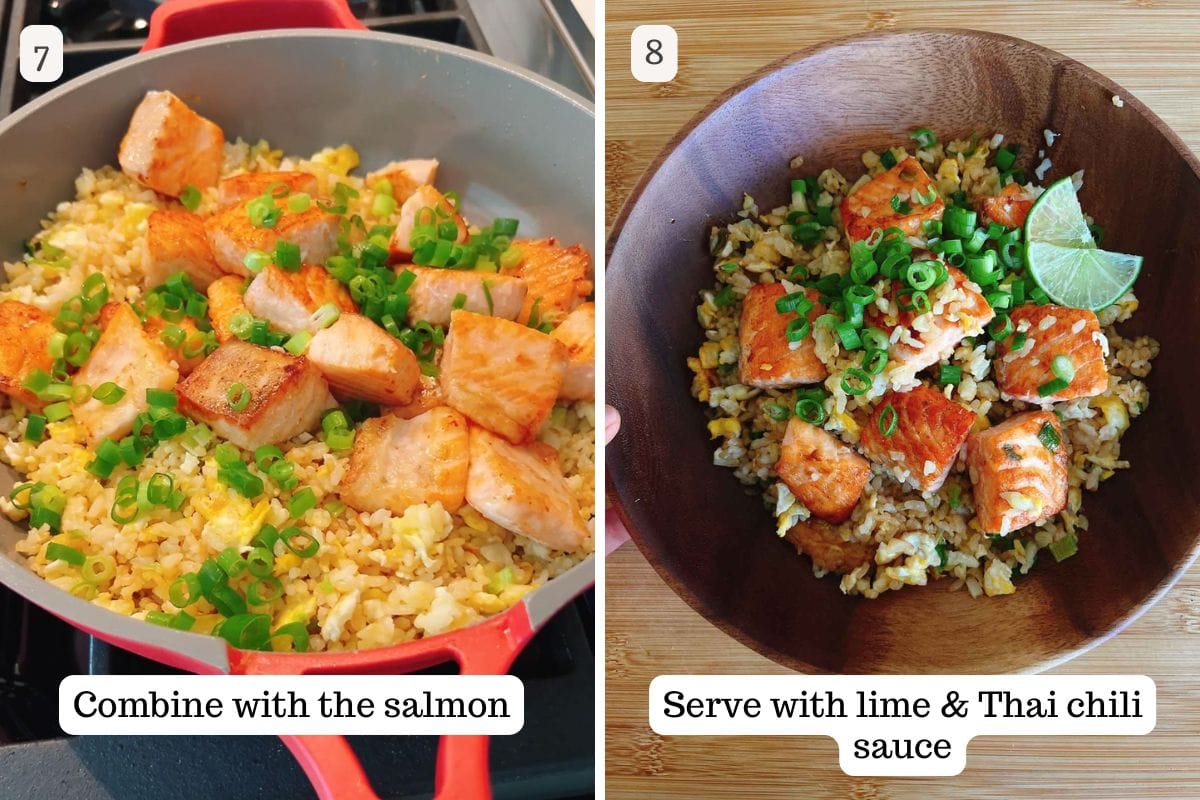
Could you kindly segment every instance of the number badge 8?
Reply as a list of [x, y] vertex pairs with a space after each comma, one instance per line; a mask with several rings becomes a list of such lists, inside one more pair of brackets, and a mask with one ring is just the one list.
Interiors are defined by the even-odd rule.
[[657, 83], [668, 82], [676, 77], [678, 66], [678, 37], [676, 31], [669, 25], [641, 25], [634, 29], [631, 38], [631, 71], [637, 81]]

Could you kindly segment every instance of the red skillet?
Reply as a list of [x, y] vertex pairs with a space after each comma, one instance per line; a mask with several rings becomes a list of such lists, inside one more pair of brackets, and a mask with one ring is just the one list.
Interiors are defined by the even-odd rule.
[[[489, 213], [522, 218], [523, 233], [592, 241], [594, 140], [592, 111], [586, 103], [526, 72], [440, 43], [365, 32], [341, 0], [170, 0], [154, 13], [145, 50], [213, 35], [291, 26], [332, 27], [360, 32], [293, 30], [224, 37], [134, 57], [96, 71], [35, 101], [0, 123], [0, 209], [0, 252], [11, 257], [45, 211], [71, 192], [71, 181], [80, 167], [114, 162], [116, 143], [137, 100], [149, 88], [169, 88], [191, 100], [235, 135], [266, 136], [276, 145], [295, 152], [349, 140], [359, 146], [365, 164], [381, 163], [406, 152], [436, 152], [444, 159], [447, 184], [465, 188], [468, 201], [482, 197]], [[0, 519], [0, 582], [79, 628], [127, 650], [177, 668], [205, 674], [403, 673], [454, 660], [465, 674], [503, 674], [536, 630], [595, 580], [591, 559], [531, 594], [509, 610], [475, 626], [411, 643], [353, 653], [279, 654], [236, 650], [217, 638], [173, 631], [110, 612], [69, 595], [30, 573], [12, 548], [24, 534], [19, 527]], [[341, 736], [283, 736], [323, 800], [376, 797], [354, 753]], [[438, 758], [435, 796], [440, 799], [490, 798], [486, 737], [442, 737]], [[0, 489], [7, 493], [16, 475], [0, 467]], [[396, 108], [419, 107], [425, 112], [413, 123]], [[537, 119], [539, 126], [500, 125], [503, 119]], [[288, 115], [300, 111], [307, 125], [294, 129]], [[324, 103], [336, 112], [317, 116], [306, 112]]]

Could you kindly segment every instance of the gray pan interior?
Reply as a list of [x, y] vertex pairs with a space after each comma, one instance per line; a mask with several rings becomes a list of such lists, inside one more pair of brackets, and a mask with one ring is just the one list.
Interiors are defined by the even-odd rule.
[[[476, 53], [420, 39], [367, 32], [289, 30], [225, 36], [169, 48], [117, 62], [65, 85], [0, 121], [0, 259], [15, 260], [42, 217], [60, 201], [74, 197], [73, 181], [81, 168], [115, 164], [118, 143], [134, 107], [148, 89], [169, 89], [221, 126], [228, 138], [265, 139], [286, 152], [305, 155], [346, 142], [358, 149], [365, 170], [398, 158], [432, 156], [441, 159], [438, 184], [461, 193], [467, 217], [485, 222], [496, 216], [514, 216], [521, 221], [520, 235], [550, 235], [590, 247], [594, 237], [594, 122], [591, 104], [522, 70]], [[0, 516], [0, 581], [51, 611], [115, 640], [139, 641], [182, 655], [198, 669], [225, 669], [224, 644], [215, 638], [166, 630], [109, 612], [50, 586], [25, 568], [13, 548], [24, 535], [23, 528]], [[7, 494], [17, 476], [10, 467], [0, 465], [0, 489]]]

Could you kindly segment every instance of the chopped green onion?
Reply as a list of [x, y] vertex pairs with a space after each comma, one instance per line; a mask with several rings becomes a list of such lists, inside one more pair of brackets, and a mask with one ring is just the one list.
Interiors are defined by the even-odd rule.
[[353, 445], [355, 437], [355, 431], [350, 429], [340, 429], [326, 434], [326, 443], [334, 452], [342, 452], [350, 449]]
[[1076, 554], [1078, 550], [1078, 543], [1075, 534], [1069, 534], [1065, 537], [1053, 542], [1049, 546], [1050, 553], [1055, 557], [1056, 562], [1060, 562]]
[[244, 411], [249, 406], [251, 399], [251, 394], [248, 388], [240, 382], [236, 382], [227, 388], [226, 395], [227, 401], [231, 409], [236, 412]]
[[258, 274], [272, 262], [272, 257], [265, 252], [258, 250], [250, 250], [243, 259], [243, 265], [253, 274]]
[[320, 546], [316, 539], [311, 535], [296, 527], [290, 527], [280, 532], [279, 537], [293, 554], [305, 558], [316, 555]]
[[944, 364], [939, 366], [938, 383], [943, 386], [950, 385], [960, 385], [962, 378], [962, 367], [955, 365]]
[[315, 328], [320, 329], [328, 328], [336, 322], [339, 318], [341, 313], [339, 307], [335, 304], [331, 302], [323, 305], [314, 312], [311, 318], [311, 322]]
[[229, 578], [235, 578], [248, 568], [247, 564], [235, 547], [228, 547], [221, 551], [216, 557], [217, 563]]
[[260, 471], [267, 471], [271, 464], [283, 458], [283, 452], [276, 446], [267, 444], [256, 448], [253, 455], [255, 464]]
[[855, 396], [864, 394], [872, 386], [873, 382], [872, 377], [862, 370], [857, 368], [850, 368], [845, 371], [840, 384], [842, 389], [845, 394]]
[[981, 251], [987, 240], [987, 230], [978, 227], [971, 235], [970, 239], [966, 240], [963, 245], [966, 252], [971, 253], [977, 253]]
[[283, 637], [289, 638], [292, 642], [292, 649], [296, 652], [306, 652], [309, 648], [309, 635], [305, 623], [299, 622], [293, 622], [281, 626], [272, 633], [270, 638], [273, 639]]
[[768, 402], [763, 405], [764, 413], [771, 419], [778, 422], [786, 421], [789, 417], [790, 413], [787, 407], [779, 403], [773, 402]]
[[219, 635], [236, 648], [250, 650], [257, 650], [262, 649], [268, 644], [270, 637], [270, 617], [265, 614], [249, 614], [244, 611], [231, 615], [221, 624]]
[[848, 306], [866, 306], [875, 300], [876, 294], [875, 290], [868, 286], [859, 285], [855, 284], [847, 287], [843, 294], [844, 300]]
[[87, 557], [80, 568], [81, 577], [85, 582], [99, 586], [105, 584], [115, 576], [116, 562], [112, 555], [105, 554]]
[[[932, 183], [927, 186], [927, 193], [922, 193], [918, 191], [917, 197], [918, 202], [923, 206], [927, 206], [933, 203], [937, 198], [937, 193]], [[932, 220], [928, 222], [938, 223], [937, 228], [938, 233], [940, 233], [940, 220]]]
[[185, 611], [180, 611], [173, 615], [169, 624], [171, 628], [183, 631], [188, 631], [194, 626], [196, 619]]
[[1051, 366], [1051, 370], [1054, 375], [1070, 384], [1075, 375], [1075, 367], [1072, 361], [1068, 356], [1062, 355], [1057, 355], [1052, 359]]
[[1039, 432], [1038, 437], [1047, 450], [1051, 452], [1056, 452], [1061, 443], [1061, 438], [1051, 422], [1044, 423]]
[[836, 325], [835, 330], [839, 338], [844, 349], [849, 350], [859, 349], [862, 345], [861, 338], [852, 323], [847, 320]]
[[250, 573], [256, 577], [264, 577], [270, 574], [272, 570], [274, 562], [274, 558], [273, 554], [269, 549], [262, 547], [255, 547], [245, 556], [245, 562]]
[[785, 329], [785, 337], [788, 342], [800, 342], [808, 336], [811, 330], [811, 325], [808, 319], [804, 318], [789, 321]]
[[883, 407], [877, 419], [877, 427], [881, 435], [886, 438], [892, 436], [895, 432], [898, 426], [898, 413], [894, 406], [889, 403]]
[[172, 391], [153, 388], [146, 389], [145, 397], [148, 405], [153, 408], [162, 408], [173, 409], [177, 407], [177, 395]]
[[890, 169], [896, 166], [897, 160], [895, 156], [889, 148], [880, 155], [880, 161], [885, 169]]
[[312, 337], [311, 333], [307, 331], [300, 331], [290, 337], [284, 345], [284, 349], [289, 353], [293, 355], [299, 355], [303, 354], [311, 341]]
[[51, 561], [62, 560], [76, 567], [81, 566], [85, 563], [86, 556], [83, 552], [75, 548], [52, 541], [47, 544], [45, 554], [47, 561]]
[[372, 208], [372, 213], [378, 217], [390, 217], [395, 211], [397, 207], [397, 203], [395, 199], [388, 194], [376, 194], [373, 201]]
[[914, 262], [907, 267], [904, 274], [905, 281], [914, 289], [920, 291], [925, 291], [932, 288], [938, 277], [938, 265], [936, 261], [928, 260]]
[[452, 309], [463, 309], [468, 299], [466, 294], [458, 293], [452, 302]]
[[1015, 163], [1016, 157], [1016, 153], [1007, 147], [1001, 147], [996, 152], [994, 158], [995, 166], [1002, 172], [1010, 171]]
[[194, 573], [189, 572], [182, 575], [170, 584], [168, 595], [172, 604], [181, 609], [195, 603], [202, 595], [201, 583], [199, 577]]
[[[234, 590], [225, 583], [219, 583], [206, 590], [204, 596], [222, 615], [228, 618], [232, 618], [239, 614], [244, 614], [246, 610], [245, 600]], [[225, 629], [223, 623], [221, 631]], [[225, 621], [226, 625], [229, 619]]]
[[266, 605], [274, 602], [283, 596], [283, 587], [281, 581], [273, 576], [265, 576], [257, 579], [251, 583], [247, 589], [247, 600], [250, 605]]
[[276, 244], [273, 259], [274, 263], [286, 271], [293, 272], [300, 270], [301, 266], [301, 252], [298, 245], [280, 239]]
[[266, 470], [269, 477], [272, 481], [285, 490], [292, 488], [298, 484], [298, 480], [293, 476], [294, 470], [294, 463], [285, 460], [281, 460], [271, 464]]
[[48, 405], [43, 409], [43, 413], [47, 421], [52, 422], [57, 422], [65, 419], [71, 416], [71, 408], [68, 402], [64, 401]]
[[27, 417], [25, 431], [23, 437], [24, 441], [35, 442], [40, 442], [44, 437], [48, 420], [45, 416], [37, 414], [32, 414]]
[[969, 238], [975, 229], [977, 221], [977, 212], [958, 206], [950, 206], [945, 209], [943, 217], [943, 230], [951, 236], [961, 239]]
[[886, 352], [889, 348], [890, 342], [888, 335], [878, 328], [864, 328], [859, 334], [864, 349], [869, 350], [882, 350]]
[[313, 509], [317, 504], [317, 499], [314, 490], [310, 487], [305, 487], [294, 494], [287, 506], [290, 518], [295, 519], [299, 519], [309, 510]]
[[308, 210], [311, 206], [312, 202], [311, 196], [308, 193], [300, 192], [290, 196], [287, 202], [288, 210], [294, 213], [301, 213]]
[[988, 324], [987, 329], [989, 335], [993, 340], [999, 342], [1009, 337], [1014, 331], [1014, 326], [1008, 314], [999, 314]]
[[870, 375], [877, 375], [882, 373], [888, 362], [888, 351], [879, 349], [870, 349], [864, 351], [864, 356], [861, 363], [862, 369]]
[[82, 331], [74, 331], [68, 334], [64, 347], [64, 359], [73, 366], [81, 366], [85, 363], [91, 352], [92, 344], [89, 338]]
[[904, 215], [911, 213], [912, 209], [911, 204], [901, 195], [894, 195], [891, 199], [890, 204], [892, 209], [899, 214]]
[[263, 228], [274, 228], [277, 224], [282, 215], [282, 211], [278, 208], [270, 195], [264, 195], [247, 202], [246, 209], [249, 220], [254, 227]]
[[152, 505], [168, 505], [174, 486], [174, 480], [170, 474], [159, 472], [154, 474], [146, 484], [146, 497]]
[[1010, 344], [1010, 351], [1018, 351], [1023, 348], [1027, 340], [1027, 334], [1023, 331], [1017, 331], [1012, 337]]
[[1050, 396], [1065, 389], [1069, 386], [1069, 382], [1060, 378], [1056, 378], [1039, 386], [1038, 391], [1039, 396], [1044, 397]]
[[937, 140], [935, 134], [927, 127], [921, 127], [911, 133], [910, 138], [914, 139], [918, 148], [923, 149], [929, 148], [937, 144]]
[[813, 305], [804, 291], [797, 291], [783, 296], [777, 299], [775, 303], [776, 311], [781, 314], [791, 313], [794, 312], [801, 315], [807, 314], [808, 311], [812, 309]]
[[820, 425], [826, 420], [826, 412], [823, 403], [813, 398], [805, 397], [798, 400], [795, 406], [795, 413], [797, 417], [806, 422], [813, 425]]
[[189, 212], [196, 212], [201, 203], [202, 197], [200, 190], [195, 186], [189, 183], [185, 186], [183, 191], [179, 197], [180, 201]]

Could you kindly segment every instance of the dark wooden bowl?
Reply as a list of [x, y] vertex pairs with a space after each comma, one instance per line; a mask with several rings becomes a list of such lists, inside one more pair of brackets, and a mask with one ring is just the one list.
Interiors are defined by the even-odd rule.
[[[621, 433], [608, 449], [608, 474], [617, 509], [637, 544], [667, 583], [703, 616], [746, 645], [791, 668], [809, 671], [919, 673], [1036, 671], [1062, 662], [1120, 631], [1166, 592], [1196, 556], [1200, 526], [1200, 384], [1196, 346], [1200, 343], [1200, 271], [1200, 164], [1156, 115], [1110, 80], [1059, 53], [1010, 37], [963, 30], [908, 30], [851, 37], [801, 52], [769, 66], [719, 97], [676, 136], [643, 176], [619, 215], [610, 240], [607, 274], [607, 392], [624, 419]], [[698, 292], [714, 282], [707, 247], [708, 226], [737, 210], [746, 191], [767, 208], [786, 202], [790, 158], [805, 156], [804, 175], [833, 164], [852, 179], [862, 172], [860, 152], [906, 141], [910, 130], [928, 125], [942, 137], [997, 131], [1022, 145], [1022, 164], [1032, 173], [1044, 128], [1059, 132], [1046, 182], [1085, 168], [1082, 204], [1107, 230], [1106, 245], [1146, 257], [1136, 288], [1142, 307], [1122, 333], [1155, 335], [1163, 347], [1150, 378], [1151, 404], [1125, 437], [1121, 455], [1134, 465], [1083, 498], [1091, 529], [1081, 534], [1079, 555], [1059, 564], [1046, 557], [1012, 596], [976, 600], [943, 582], [886, 594], [875, 602], [842, 595], [834, 578], [815, 579], [808, 560], [774, 535], [773, 521], [758, 497], [747, 493], [728, 470], [714, 466], [702, 408], [690, 395], [686, 361], [703, 339], [694, 312]]]

